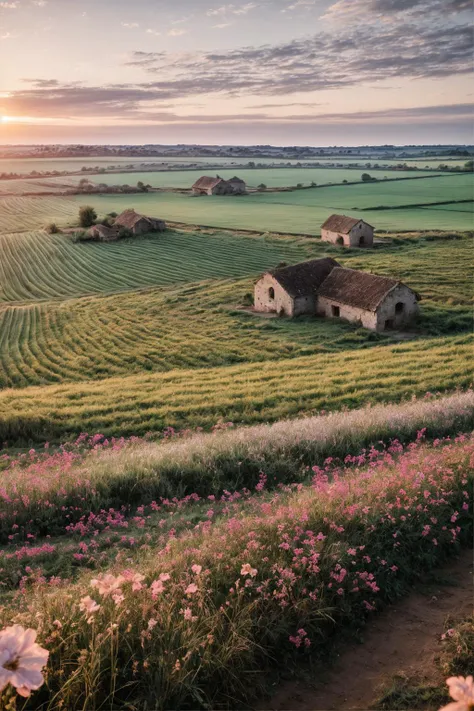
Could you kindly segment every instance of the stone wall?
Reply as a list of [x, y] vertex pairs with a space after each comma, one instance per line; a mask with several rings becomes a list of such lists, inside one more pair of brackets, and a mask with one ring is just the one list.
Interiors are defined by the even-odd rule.
[[416, 297], [413, 291], [403, 285], [399, 285], [389, 292], [385, 298], [379, 305], [376, 312], [365, 310], [323, 297], [318, 297], [316, 310], [319, 315], [330, 318], [339, 318], [354, 323], [358, 323], [367, 329], [381, 331], [402, 328], [411, 325], [418, 315], [419, 309]]
[[[418, 303], [414, 292], [404, 285], [399, 285], [389, 292], [377, 310], [377, 330], [389, 330], [393, 328], [397, 329], [411, 324], [415, 320], [418, 315], [419, 311]], [[386, 323], [391, 321], [394, 323]]]
[[[254, 290], [254, 307], [256, 311], [267, 312], [283, 313], [288, 316], [296, 315], [294, 312], [294, 300], [285, 291], [274, 277], [269, 274], [265, 274], [256, 284]], [[272, 288], [274, 293], [273, 298], [270, 291]]]
[[339, 318], [354, 323], [358, 323], [369, 330], [377, 330], [377, 317], [376, 313], [355, 307], [343, 304], [339, 302], [319, 296], [317, 306], [317, 313], [322, 316], [329, 318]]
[[[355, 247], [372, 247], [374, 234], [373, 233], [373, 228], [366, 223], [362, 221], [351, 229], [349, 236], [349, 242], [350, 246]], [[363, 239], [363, 243], [361, 245], [361, 238]]]

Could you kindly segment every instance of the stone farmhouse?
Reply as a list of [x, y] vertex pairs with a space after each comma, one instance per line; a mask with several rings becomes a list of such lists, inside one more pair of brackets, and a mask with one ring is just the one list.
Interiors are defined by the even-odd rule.
[[94, 225], [87, 231], [87, 238], [91, 240], [106, 242], [114, 241], [120, 238], [121, 227], [129, 230], [132, 235], [137, 236], [147, 233], [166, 230], [166, 223], [161, 220], [144, 216], [137, 213], [132, 209], [128, 209], [121, 213], [115, 220], [112, 226], [103, 225], [101, 224]]
[[324, 223], [321, 227], [321, 239], [338, 245], [350, 247], [372, 247], [374, 239], [374, 228], [363, 220], [342, 215], [332, 214]]
[[166, 228], [166, 223], [162, 220], [144, 216], [137, 213], [132, 209], [128, 209], [121, 213], [114, 221], [114, 228], [118, 228], [123, 227], [129, 229], [133, 235], [139, 235], [155, 231], [164, 231]]
[[371, 330], [380, 331], [400, 328], [410, 324], [418, 314], [418, 301], [420, 297], [408, 287], [397, 280], [356, 270], [344, 268], [331, 258], [313, 260], [267, 272], [255, 283], [254, 309], [260, 312], [272, 312], [293, 317], [302, 314], [313, 314], [331, 318], [339, 318], [353, 323], [357, 323]]
[[193, 195], [231, 195], [246, 194], [246, 186], [245, 182], [236, 176], [235, 176], [229, 180], [225, 180], [218, 176], [214, 177], [203, 176], [193, 185], [192, 190]]

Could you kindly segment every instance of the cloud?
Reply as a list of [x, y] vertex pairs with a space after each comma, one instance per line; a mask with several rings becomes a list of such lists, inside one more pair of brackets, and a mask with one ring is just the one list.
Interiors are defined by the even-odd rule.
[[128, 29], [134, 29], [139, 27], [139, 23], [137, 22], [121, 22], [121, 26]]
[[0, 2], [0, 9], [16, 9], [19, 7], [19, 3], [17, 0], [15, 1], [10, 2], [4, 1], [6, 2]]
[[209, 9], [206, 14], [209, 16], [215, 16], [238, 15], [244, 15], [258, 7], [258, 3], [250, 2], [243, 5], [237, 6], [233, 4], [229, 4], [212, 9]]
[[290, 12], [301, 9], [305, 10], [309, 10], [315, 6], [317, 0], [297, 0], [285, 8], [280, 11], [283, 13]]
[[303, 93], [354, 86], [392, 79], [436, 78], [472, 72], [472, 37], [469, 25], [427, 25], [401, 22], [395, 25], [348, 26], [335, 33], [324, 32], [277, 45], [266, 45], [214, 52], [196, 52], [178, 55], [135, 53], [129, 64], [142, 67], [152, 76], [161, 77], [151, 84], [167, 98], [176, 98], [208, 93], [219, 93], [230, 96], [247, 95], [288, 96], [295, 93]]
[[223, 29], [233, 25], [233, 23], [229, 22], [223, 22], [225, 23], [220, 23], [212, 26], [213, 29]]
[[176, 37], [184, 35], [188, 33], [188, 30], [184, 29], [179, 29], [175, 28], [177, 29], [172, 29], [167, 32], [168, 36]]
[[38, 7], [44, 7], [48, 4], [48, 0], [32, 0], [32, 4]]
[[451, 15], [472, 9], [472, 0], [339, 0], [328, 8], [322, 19], [334, 20], [348, 23], [357, 20], [364, 21], [376, 19], [388, 20], [402, 14], [409, 16], [420, 16], [429, 19], [439, 15]]

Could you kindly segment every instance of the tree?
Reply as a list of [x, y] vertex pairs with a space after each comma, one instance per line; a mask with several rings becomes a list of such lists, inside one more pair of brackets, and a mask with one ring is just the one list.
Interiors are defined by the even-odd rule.
[[262, 191], [267, 189], [267, 186], [265, 184], [261, 183], [262, 184], [258, 185], [258, 190], [261, 190]]
[[364, 182], [369, 182], [375, 180], [371, 175], [367, 173], [363, 173], [361, 177], [361, 180]]
[[464, 169], [468, 171], [473, 171], [474, 167], [474, 160], [470, 159], [472, 160], [468, 160], [464, 165]]
[[46, 231], [50, 234], [57, 234], [59, 231], [59, 229], [57, 225], [53, 222], [46, 226]]
[[142, 181], [138, 181], [137, 184], [137, 189], [143, 192], [148, 192], [148, 186], [143, 183]]
[[94, 208], [90, 206], [81, 206], [79, 210], [79, 223], [81, 227], [86, 228], [91, 227], [95, 222], [97, 218], [97, 214]]

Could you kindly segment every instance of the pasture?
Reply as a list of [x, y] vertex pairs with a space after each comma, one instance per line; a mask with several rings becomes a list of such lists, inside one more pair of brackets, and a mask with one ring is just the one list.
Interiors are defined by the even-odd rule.
[[472, 385], [472, 334], [441, 337], [388, 346], [376, 346], [362, 350], [348, 350], [300, 357], [202, 369], [179, 369], [164, 373], [132, 375], [123, 377], [0, 391], [0, 440], [5, 442], [58, 440], [82, 432], [100, 432], [108, 436], [143, 434], [170, 426], [181, 428], [199, 426], [209, 428], [222, 418], [246, 424], [276, 420], [316, 411], [358, 407], [371, 402], [396, 402], [431, 391], [446, 391]]
[[[66, 236], [38, 233], [0, 237], [6, 259], [0, 271], [5, 305], [0, 311], [0, 388], [105, 378], [147, 371], [166, 371], [178, 368], [201, 368], [371, 347], [398, 339], [397, 334], [376, 334], [346, 323], [306, 317], [295, 320], [263, 319], [240, 308], [250, 302], [257, 274], [283, 261], [292, 262], [326, 254], [333, 254], [343, 265], [398, 277], [423, 295], [419, 330], [413, 337], [426, 337], [469, 330], [472, 304], [470, 281], [473, 242], [470, 238], [430, 241], [414, 237], [390, 243], [375, 252], [343, 252], [316, 239], [246, 236], [222, 233], [201, 234], [170, 231], [161, 236], [112, 244], [73, 244]], [[124, 291], [108, 297], [74, 298], [91, 292], [104, 293]], [[37, 255], [34, 261], [27, 257], [32, 251]]]
[[[307, 186], [314, 182], [319, 185], [323, 184], [361, 181], [362, 169], [338, 168], [294, 168], [283, 167], [279, 168], [229, 169], [219, 169], [218, 173], [221, 178], [228, 179], [232, 178], [238, 169], [238, 177], [244, 180], [250, 188], [256, 188], [261, 184], [271, 187], [287, 187], [302, 184]], [[165, 187], [190, 188], [203, 174], [203, 170], [173, 170], [161, 172], [125, 173], [115, 173], [97, 176], [89, 176], [94, 183], [103, 183], [108, 185], [125, 184], [135, 185], [138, 180], [155, 187], [161, 188]], [[413, 178], [413, 172], [407, 171], [387, 171], [379, 176], [381, 181], [385, 178], [397, 178], [406, 177]], [[438, 174], [421, 171], [415, 175], [426, 176]], [[210, 171], [211, 175], [215, 175], [216, 171]]]
[[[473, 202], [444, 206], [410, 207], [419, 204], [435, 203], [447, 200], [473, 200], [474, 175], [469, 174], [439, 176], [420, 179], [322, 187], [279, 193], [258, 193], [236, 197], [229, 196], [197, 197], [185, 194], [167, 193], [134, 195], [132, 201], [138, 211], [168, 220], [220, 227], [299, 233], [318, 234], [320, 226], [332, 211], [341, 211], [353, 217], [361, 217], [381, 230], [468, 230], [473, 228]], [[86, 200], [102, 214], [112, 211], [119, 212], [131, 203], [130, 196], [74, 196], [76, 203], [81, 204]], [[378, 209], [385, 206], [392, 209]]]

